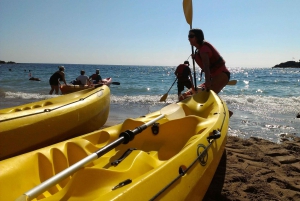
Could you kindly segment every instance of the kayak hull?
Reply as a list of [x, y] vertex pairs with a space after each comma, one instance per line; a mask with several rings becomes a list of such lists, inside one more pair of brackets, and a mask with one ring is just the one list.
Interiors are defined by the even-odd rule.
[[89, 89], [64, 96], [61, 96], [33, 103], [0, 110], [0, 160], [1, 160], [43, 147], [57, 142], [63, 140], [93, 131], [104, 125], [108, 117], [110, 101], [110, 90], [106, 85], [95, 89]]
[[[153, 134], [151, 125], [133, 138], [133, 140], [126, 144], [119, 145], [91, 163], [65, 179], [38, 196], [38, 200], [126, 200], [201, 200], [204, 196], [214, 175], [225, 148], [229, 121], [227, 105], [213, 92], [201, 92], [177, 104], [184, 110], [185, 116], [181, 118], [170, 120], [163, 118], [157, 121], [159, 130], [157, 134]], [[79, 161], [99, 149], [118, 139], [121, 132], [134, 129], [156, 118], [160, 115], [159, 111], [134, 119], [127, 119], [121, 124], [99, 130], [16, 157], [0, 162], [0, 169], [5, 171], [0, 171], [0, 194], [7, 200], [15, 199], [42, 182]], [[213, 133], [220, 133], [219, 139], [208, 139], [209, 136], [218, 136]], [[115, 186], [124, 181], [131, 181], [118, 188]], [[121, 161], [119, 160], [130, 148], [131, 150]], [[120, 164], [111, 163], [117, 160]], [[18, 181], [17, 187], [13, 181]]]

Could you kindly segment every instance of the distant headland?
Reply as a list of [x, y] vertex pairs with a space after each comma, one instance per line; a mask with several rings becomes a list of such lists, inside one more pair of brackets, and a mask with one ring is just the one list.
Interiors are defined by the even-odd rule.
[[0, 60], [0, 64], [16, 64], [16, 62], [12, 61], [5, 62], [5, 61]]
[[278, 64], [271, 68], [300, 68], [300, 59], [299, 62], [293, 61], [289, 61]]

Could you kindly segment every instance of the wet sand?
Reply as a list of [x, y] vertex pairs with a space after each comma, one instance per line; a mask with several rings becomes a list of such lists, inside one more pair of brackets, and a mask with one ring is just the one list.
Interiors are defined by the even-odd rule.
[[207, 192], [204, 200], [209, 201], [213, 201], [232, 200], [236, 201], [241, 200], [245, 201], [262, 200], [276, 200], [280, 201], [287, 200], [292, 201], [300, 200], [300, 138], [291, 135], [289, 139], [285, 138], [281, 144], [277, 144], [266, 140], [257, 138], [243, 139], [235, 137], [229, 137], [226, 148], [215, 175]]

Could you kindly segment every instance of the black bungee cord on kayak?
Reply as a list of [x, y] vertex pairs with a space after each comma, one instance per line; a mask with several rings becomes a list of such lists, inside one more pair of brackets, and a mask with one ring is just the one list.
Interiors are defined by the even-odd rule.
[[[208, 156], [207, 151], [212, 144], [214, 140], [215, 140], [221, 137], [221, 135], [220, 131], [214, 130], [212, 136], [207, 137], [207, 139], [209, 143], [207, 147], [201, 144], [198, 145], [197, 150], [198, 150], [197, 153], [198, 155], [196, 159], [185, 169], [184, 170], [181, 166], [179, 170], [179, 175], [154, 196], [148, 201], [153, 201], [157, 198], [166, 190], [179, 179], [187, 173], [195, 163], [199, 160], [199, 161], [202, 166], [206, 164], [203, 164], [203, 158], [207, 156]], [[200, 147], [205, 148], [204, 151], [199, 153], [199, 148], [202, 148]]]
[[[206, 148], [205, 145], [201, 144], [200, 143], [197, 147], [197, 153], [198, 155], [196, 159], [185, 169], [181, 167], [180, 167], [179, 171], [179, 175], [154, 196], [148, 201], [153, 201], [157, 198], [174, 183], [188, 172], [195, 163], [199, 160], [200, 163], [203, 167], [206, 163], [204, 159], [203, 161], [204, 157], [208, 157], [208, 153], [207, 151], [214, 141], [215, 140], [220, 138], [221, 136], [221, 132], [223, 128], [224, 122], [226, 117], [226, 113], [224, 113], [224, 116], [222, 124], [220, 129], [218, 130], [213, 130], [213, 135], [207, 137], [208, 145]], [[199, 148], [204, 148], [203, 152], [199, 152]], [[225, 111], [225, 107], [223, 103], [223, 108]], [[221, 99], [222, 103], [224, 102]], [[218, 114], [220, 113], [216, 113], [214, 114]]]
[[87, 98], [99, 92], [100, 91], [104, 90], [105, 89], [101, 89], [83, 98], [81, 98], [77, 100], [60, 106], [50, 109], [45, 109], [39, 112], [28, 114], [23, 115], [15, 117], [4, 119], [0, 120], [0, 122], [2, 122], [16, 119], [21, 118], [22, 118], [26, 117], [40, 114], [53, 111], [61, 108], [78, 102], [83, 101]]

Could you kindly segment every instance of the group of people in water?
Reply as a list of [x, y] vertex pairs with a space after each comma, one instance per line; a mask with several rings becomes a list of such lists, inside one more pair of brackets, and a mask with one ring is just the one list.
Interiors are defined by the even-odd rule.
[[[81, 70], [80, 75], [75, 79], [77, 80], [72, 81], [72, 84], [81, 85], [89, 85], [89, 86], [93, 84], [100, 84], [102, 83], [102, 79], [100, 74], [100, 70], [98, 68], [95, 73], [89, 77], [85, 75], [85, 71], [83, 70]], [[50, 77], [49, 82], [49, 83], [51, 87], [49, 94], [52, 94], [55, 90], [55, 94], [58, 94], [59, 90], [59, 86], [61, 85], [60, 81], [63, 81], [64, 84], [67, 85], [65, 78], [65, 72], [64, 74], [65, 68], [64, 66], [58, 66], [59, 70], [57, 71]]]
[[98, 68], [95, 73], [96, 74], [94, 74], [89, 77], [85, 75], [85, 71], [83, 70], [81, 70], [80, 74], [81, 75], [77, 77], [75, 81], [74, 79], [72, 82], [72, 84], [77, 85], [89, 85], [89, 86], [93, 84], [101, 84], [102, 82], [102, 78], [100, 74], [100, 70]]
[[[189, 62], [185, 61], [176, 68], [175, 74], [177, 78], [178, 98], [179, 101], [184, 99], [198, 92], [196, 90], [212, 90], [218, 94], [227, 84], [230, 79], [230, 73], [225, 64], [225, 60], [223, 58], [217, 50], [212, 44], [205, 40], [203, 31], [200, 29], [191, 29], [189, 31], [188, 38], [190, 45], [196, 48], [195, 54], [194, 51], [191, 56], [201, 69], [201, 79], [204, 72], [205, 76], [205, 82], [195, 88], [192, 77], [191, 71], [189, 67]], [[59, 85], [61, 80], [66, 84], [64, 72], [65, 68], [62, 66], [60, 66], [58, 71], [54, 73], [51, 77], [49, 81], [51, 86], [50, 94], [52, 94], [54, 90], [57, 95], [58, 93]], [[97, 69], [95, 74], [89, 77], [85, 75], [85, 71], [81, 70], [81, 75], [77, 77], [77, 81], [84, 85], [88, 84], [89, 85], [91, 84], [91, 80], [94, 80], [93, 83], [98, 83], [102, 81], [99, 70]], [[188, 91], [182, 94], [184, 87], [188, 88]]]

